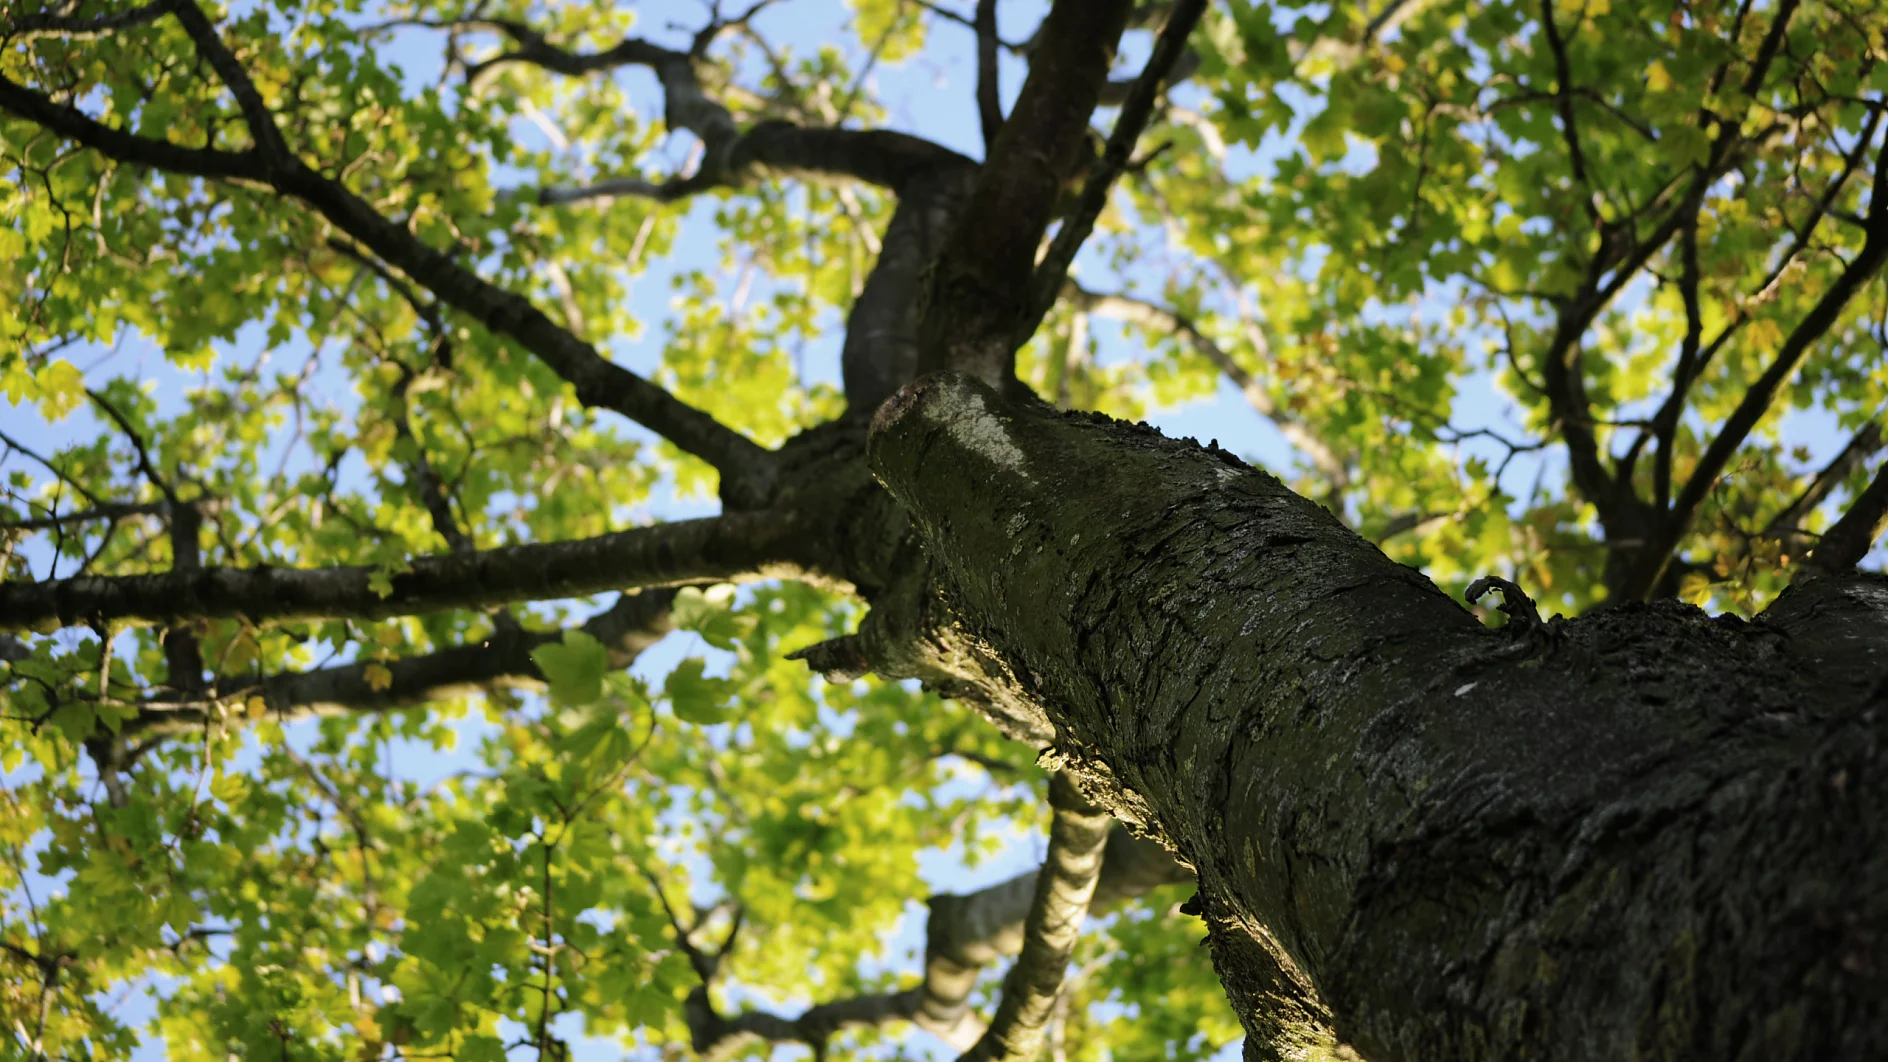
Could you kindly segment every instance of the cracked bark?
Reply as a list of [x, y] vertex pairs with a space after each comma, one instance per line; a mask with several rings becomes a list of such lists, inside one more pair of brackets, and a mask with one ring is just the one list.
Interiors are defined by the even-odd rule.
[[[1881, 992], [1878, 943], [1888, 931], [1888, 773], [1880, 770], [1888, 703], [1888, 579], [1844, 573], [1794, 588], [1755, 624], [1672, 603], [1624, 606], [1529, 630], [1487, 630], [1417, 573], [1397, 566], [1318, 507], [1228, 455], [1103, 419], [1008, 403], [971, 378], [945, 374], [905, 387], [874, 422], [872, 468], [907, 508], [946, 585], [953, 615], [1003, 666], [988, 682], [1013, 684], [1045, 711], [1057, 754], [1120, 819], [1161, 836], [1199, 871], [1219, 969], [1260, 1057], [1336, 1047], [1318, 1027], [1325, 1007], [1337, 1038], [1370, 1059], [1678, 1057], [1792, 1060], [1888, 1053], [1888, 995]], [[1304, 1006], [1297, 1018], [1254, 1005], [1271, 994]]]

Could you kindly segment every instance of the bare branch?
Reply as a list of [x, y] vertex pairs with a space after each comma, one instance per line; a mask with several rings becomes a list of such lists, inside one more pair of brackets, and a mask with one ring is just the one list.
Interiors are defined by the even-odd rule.
[[1803, 521], [1864, 461], [1882, 448], [1884, 440], [1880, 421], [1870, 421], [1860, 429], [1837, 455], [1814, 476], [1803, 492], [1772, 520], [1767, 530], [1767, 534], [1784, 537], [1795, 534]]
[[995, 143], [1003, 122], [1000, 97], [996, 11], [996, 0], [978, 0], [974, 22], [977, 39], [978, 78], [976, 91], [983, 142], [987, 154]]
[[685, 585], [694, 582], [806, 577], [813, 568], [806, 555], [815, 531], [810, 517], [797, 512], [758, 511], [661, 524], [584, 539], [417, 558], [403, 571], [358, 566], [314, 569], [210, 568], [154, 574], [0, 584], [0, 630], [32, 630], [98, 621], [135, 624], [240, 617], [252, 622], [333, 618], [376, 619], [464, 608], [486, 608], [511, 602], [573, 597], [629, 588]]
[[1037, 880], [1021, 953], [1005, 978], [1002, 997], [991, 1025], [973, 1047], [960, 1056], [961, 1062], [1029, 1062], [1037, 1053], [1062, 984], [1068, 961], [1094, 892], [1110, 821], [1106, 813], [1088, 803], [1065, 773], [1051, 779], [1050, 802], [1055, 810], [1047, 859]]
[[1014, 376], [1015, 335], [1034, 309], [1032, 278], [1038, 248], [1065, 181], [1073, 172], [1129, 10], [1127, 0], [1056, 0], [1044, 24], [1026, 81], [979, 177], [964, 218], [934, 266], [921, 327], [920, 374], [949, 368], [969, 372], [1003, 391], [1020, 394], [1022, 386]]
[[1859, 564], [1888, 527], [1888, 464], [1880, 468], [1868, 486], [1856, 497], [1845, 514], [1823, 534], [1798, 575], [1797, 579], [1845, 572]]
[[1147, 62], [1126, 99], [1099, 162], [1090, 169], [1076, 210], [1065, 219], [1033, 277], [1032, 304], [1016, 330], [1015, 345], [1020, 346], [1032, 335], [1061, 292], [1068, 269], [1105, 206], [1113, 181], [1131, 161], [1138, 139], [1152, 115], [1156, 99], [1206, 5], [1205, 0], [1178, 0], [1158, 37]]
[[[197, 730], [217, 714], [217, 703], [239, 703], [259, 695], [275, 718], [284, 721], [311, 716], [386, 712], [495, 689], [538, 686], [544, 680], [530, 653], [540, 646], [560, 641], [563, 631], [533, 632], [514, 627], [496, 630], [477, 644], [456, 646], [413, 657], [383, 661], [364, 660], [310, 671], [270, 676], [258, 682], [227, 678], [216, 683], [217, 697], [148, 701], [120, 731], [120, 739], [163, 737]], [[669, 607], [675, 592], [665, 589], [622, 594], [614, 605], [577, 628], [600, 641], [610, 653], [610, 666], [621, 670], [669, 631]], [[240, 711], [227, 717], [241, 719]]]
[[67, 524], [87, 522], [95, 520], [117, 520], [132, 516], [155, 515], [162, 516], [169, 512], [169, 502], [110, 503], [64, 514], [55, 513], [8, 522], [0, 520], [0, 531], [34, 531], [60, 528]]
[[[772, 1041], [817, 1044], [844, 1027], [910, 1020], [961, 1051], [975, 1043], [984, 1030], [968, 1001], [981, 969], [1003, 956], [1018, 954], [1024, 946], [1025, 929], [1040, 871], [1033, 870], [974, 893], [934, 895], [928, 901], [924, 981], [919, 986], [899, 992], [852, 997], [817, 1005], [792, 1018], [753, 1009], [721, 1017], [705, 1009], [691, 1016], [691, 1037], [698, 1054], [723, 1058], [750, 1036]], [[1194, 879], [1158, 842], [1136, 838], [1117, 824], [1108, 833], [1090, 909], [1099, 911], [1140, 896], [1160, 886]]]
[[1775, 399], [1814, 346], [1835, 323], [1849, 300], [1877, 273], [1888, 258], [1888, 144], [1877, 155], [1867, 221], [1868, 234], [1862, 247], [1792, 331], [1765, 372], [1751, 385], [1699, 459], [1696, 466], [1647, 548], [1640, 553], [1625, 589], [1629, 597], [1644, 597], [1659, 583], [1673, 551], [1703, 501], [1746, 438], [1768, 412]]

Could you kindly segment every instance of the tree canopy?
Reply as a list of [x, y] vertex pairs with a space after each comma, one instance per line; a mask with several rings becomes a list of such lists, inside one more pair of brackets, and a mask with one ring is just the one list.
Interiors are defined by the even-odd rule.
[[[1888, 404], [1888, 9], [1873, 0], [1371, 0], [1325, 4], [797, 0], [657, 4], [433, 0], [12, 0], [0, 14], [0, 808], [0, 1016], [28, 1058], [124, 1058], [159, 1036], [172, 1058], [553, 1058], [585, 1052], [1027, 1056], [1045, 1039], [1058, 1058], [1210, 1057], [1242, 1035], [1205, 953], [1187, 871], [1086, 803], [1030, 710], [972, 696], [943, 657], [898, 658], [865, 614], [918, 593], [905, 526], [863, 468], [866, 425], [932, 369], [967, 370], [1012, 400], [1209, 433], [1458, 598], [1505, 583], [1509, 615], [1568, 614], [1661, 597], [1753, 617], [1793, 583], [1864, 564], [1888, 514], [1882, 409]], [[986, 888], [989, 862], [1043, 870]]]

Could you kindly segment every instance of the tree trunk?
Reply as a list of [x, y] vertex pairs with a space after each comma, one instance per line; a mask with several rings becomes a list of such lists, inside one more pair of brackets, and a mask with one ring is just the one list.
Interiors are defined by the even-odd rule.
[[1252, 1058], [1356, 1052], [1371, 1060], [1677, 1058], [1771, 1060], [1888, 1058], [1888, 984], [1881, 971], [1888, 918], [1882, 710], [1888, 698], [1888, 580], [1851, 574], [1795, 587], [1754, 624], [1670, 602], [1608, 608], [1571, 622], [1538, 623], [1523, 600], [1506, 629], [1489, 629], [1417, 572], [1398, 566], [1319, 507], [1222, 451], [1098, 417], [1006, 404], [980, 382], [946, 373], [907, 386], [878, 413], [868, 450], [872, 469], [911, 513], [952, 632], [930, 638], [977, 646], [986, 698], [1036, 703], [1054, 735], [1050, 754], [1121, 819], [1160, 838], [1197, 871], [1219, 972], [1247, 1027]]

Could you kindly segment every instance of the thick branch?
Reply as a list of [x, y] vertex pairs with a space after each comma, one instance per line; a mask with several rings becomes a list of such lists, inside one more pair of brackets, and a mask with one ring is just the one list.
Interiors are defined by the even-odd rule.
[[255, 143], [257, 152], [269, 167], [300, 165], [283, 138], [272, 113], [241, 63], [221, 39], [212, 23], [194, 0], [170, 0], [170, 6], [194, 44], [201, 58], [208, 63], [234, 98]]
[[114, 624], [169, 623], [197, 619], [242, 618], [252, 622], [338, 618], [369, 620], [463, 608], [486, 608], [517, 601], [573, 597], [629, 588], [685, 585], [692, 582], [805, 576], [813, 567], [806, 560], [812, 521], [797, 512], [761, 511], [661, 524], [586, 539], [417, 558], [402, 572], [362, 566], [314, 569], [216, 568], [116, 577], [81, 577], [24, 584], [0, 584], [0, 630], [35, 630], [103, 620]]
[[1178, 0], [1158, 37], [1145, 67], [1129, 92], [1099, 162], [1090, 169], [1076, 210], [1065, 219], [1034, 275], [1031, 307], [1016, 329], [1014, 344], [1020, 346], [1032, 335], [1061, 292], [1069, 268], [1105, 206], [1114, 180], [1128, 166], [1141, 133], [1153, 114], [1155, 102], [1206, 5], [1204, 0]]
[[764, 122], [743, 133], [727, 108], [707, 95], [694, 72], [699, 50], [680, 52], [637, 39], [627, 39], [600, 53], [575, 53], [551, 44], [542, 34], [521, 23], [505, 20], [471, 20], [456, 25], [492, 28], [511, 38], [519, 47], [475, 66], [468, 74], [474, 80], [502, 65], [522, 62], [574, 77], [627, 64], [647, 67], [655, 73], [664, 93], [665, 121], [670, 131], [691, 131], [702, 142], [702, 158], [695, 173], [655, 183], [638, 178], [613, 178], [587, 186], [542, 189], [538, 200], [545, 205], [634, 195], [670, 201], [717, 187], [740, 184], [757, 168], [814, 177], [862, 180], [895, 190], [918, 173], [938, 166], [970, 162], [961, 155], [918, 137], [888, 131], [806, 128], [780, 121]]
[[[275, 675], [253, 684], [227, 679], [217, 684], [219, 697], [227, 702], [260, 695], [270, 711], [281, 721], [309, 716], [384, 712], [494, 689], [537, 685], [544, 680], [530, 653], [540, 646], [560, 641], [564, 632], [530, 632], [515, 627], [496, 630], [479, 644], [457, 646], [418, 656], [381, 662], [363, 661], [304, 672]], [[585, 622], [580, 628], [607, 647], [612, 668], [624, 668], [668, 631], [672, 590], [650, 590], [622, 595], [614, 606]], [[149, 702], [120, 730], [120, 738], [164, 736], [198, 729], [213, 715], [214, 705], [199, 699]], [[385, 675], [370, 676], [369, 668], [384, 668]]]
[[1059, 773], [1051, 779], [1050, 802], [1055, 810], [1047, 859], [1037, 880], [1021, 953], [1004, 980], [1002, 997], [990, 1027], [973, 1047], [961, 1056], [962, 1062], [1029, 1062], [1039, 1050], [1076, 940], [1094, 893], [1110, 819], [1105, 812], [1089, 803], [1068, 775]]
[[546, 205], [634, 196], [669, 202], [718, 187], [738, 186], [758, 172], [814, 180], [856, 180], [896, 190], [912, 180], [941, 168], [974, 165], [967, 157], [921, 138], [889, 130], [855, 130], [824, 127], [804, 127], [781, 121], [762, 122], [745, 133], [735, 133], [718, 154], [705, 154], [700, 167], [691, 175], [654, 183], [640, 178], [613, 178], [585, 186], [543, 189], [538, 200]]
[[[1882, 579], [1850, 574], [1791, 590], [1819, 637], [1709, 616], [1677, 602], [1623, 606], [1527, 630], [1489, 630], [1419, 575], [1391, 562], [1319, 508], [1226, 455], [1137, 426], [1006, 402], [976, 381], [941, 373], [906, 388], [876, 417], [867, 456], [947, 579], [952, 615], [994, 658], [978, 687], [1019, 690], [1047, 707], [1058, 756], [1121, 818], [1161, 835], [1197, 869], [1217, 967], [1257, 1046], [1322, 1036], [1294, 1018], [1279, 1030], [1264, 1003], [1280, 983], [1312, 985], [1359, 1056], [1383, 1060], [1535, 1057], [1573, 1062], [1704, 1043], [1713, 1057], [1796, 1059], [1880, 1056], [1888, 1024], [1878, 984], [1841, 972], [1882, 929], [1884, 777], [1867, 766], [1879, 759]], [[1821, 619], [1837, 602], [1875, 617], [1872, 627]], [[1816, 936], [1817, 911], [1859, 912]], [[1672, 985], [1683, 983], [1689, 1003], [1674, 1011]]]
[[950, 368], [971, 373], [1008, 392], [1020, 390], [1013, 368], [1016, 331], [1033, 307], [1031, 283], [1037, 251], [1064, 182], [1073, 171], [1129, 9], [1127, 0], [1057, 0], [1045, 22], [1026, 82], [989, 155], [961, 224], [935, 265], [920, 333], [924, 342], [919, 372]]
[[[999, 957], [1018, 954], [1024, 946], [1025, 927], [1040, 872], [1033, 870], [971, 894], [940, 894], [929, 898], [923, 983], [901, 992], [860, 996], [818, 1005], [793, 1018], [752, 1010], [718, 1018], [704, 1009], [695, 1015], [691, 1031], [696, 1051], [716, 1058], [731, 1052], [744, 1038], [759, 1037], [774, 1042], [818, 1043], [844, 1027], [909, 1019], [961, 1051], [970, 1047], [982, 1034], [983, 1026], [969, 1006], [969, 996], [981, 970]], [[1090, 910], [1101, 911], [1165, 885], [1193, 879], [1159, 843], [1135, 837], [1117, 825], [1108, 833]]]

